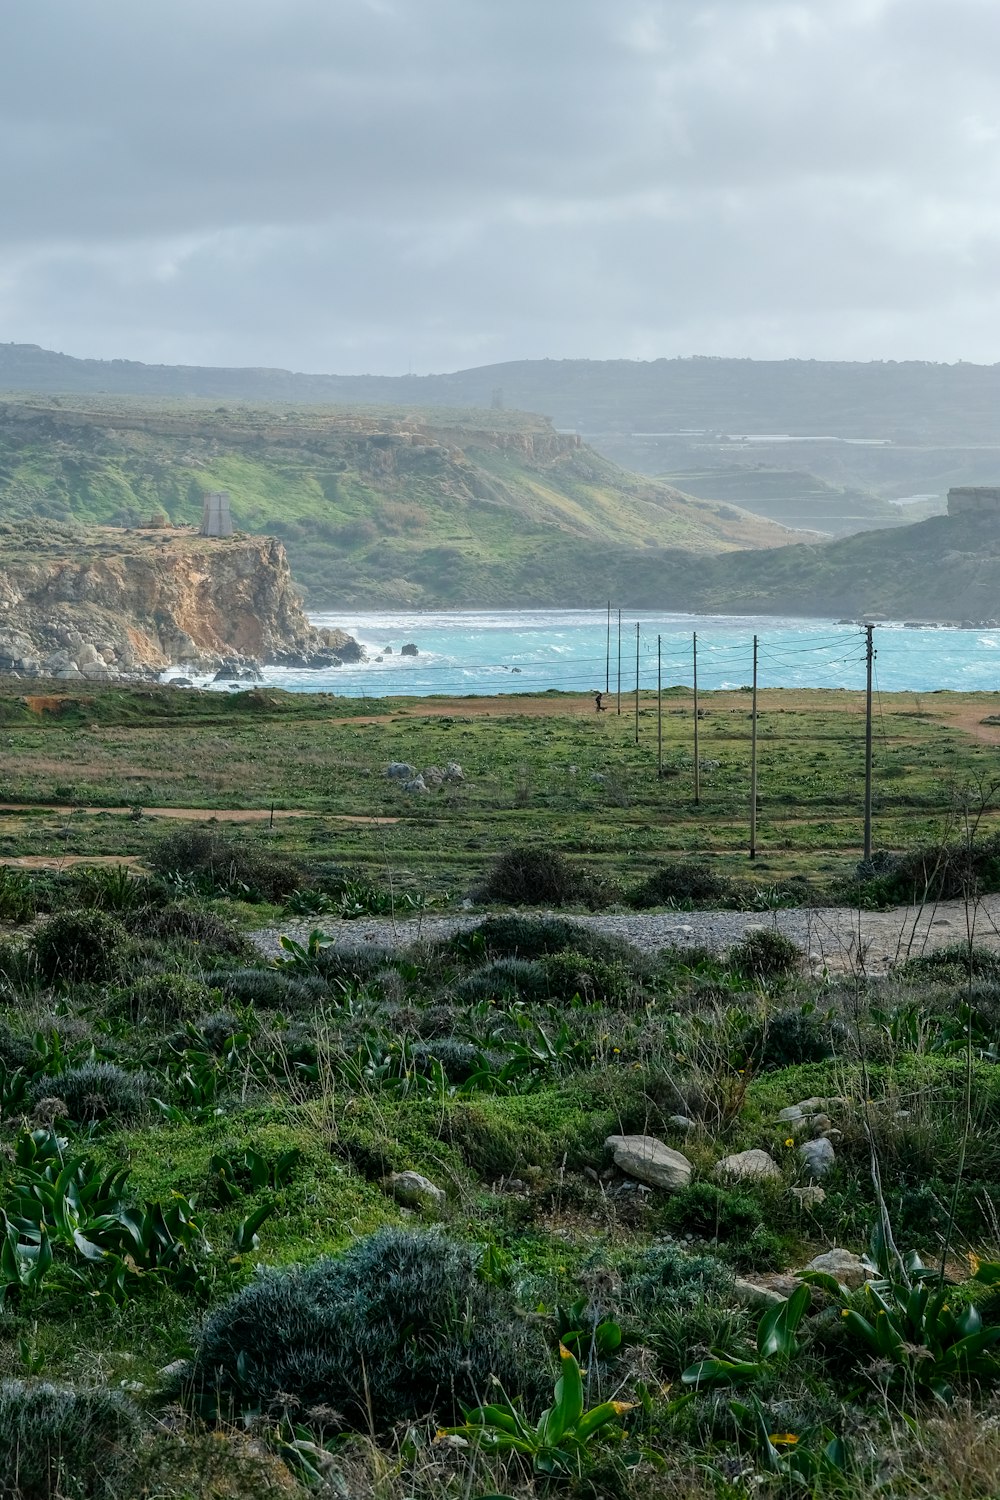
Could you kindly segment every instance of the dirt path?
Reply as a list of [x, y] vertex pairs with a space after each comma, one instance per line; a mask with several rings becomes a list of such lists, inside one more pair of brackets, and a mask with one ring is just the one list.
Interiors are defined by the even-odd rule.
[[[976, 946], [1000, 951], [1000, 896], [990, 896], [971, 909], [959, 900], [922, 908], [908, 907], [881, 912], [861, 912], [848, 908], [792, 908], [766, 913], [711, 911], [576, 915], [572, 920], [589, 929], [625, 939], [644, 951], [700, 946], [722, 953], [752, 929], [769, 928], [785, 934], [807, 954], [813, 972], [884, 974], [903, 961], [936, 949], [967, 944], [970, 934]], [[280, 952], [279, 935], [284, 932], [304, 942], [312, 929], [320, 926], [337, 944], [350, 949], [375, 945], [390, 948], [405, 947], [419, 939], [434, 940], [476, 925], [487, 915], [486, 911], [453, 916], [392, 921], [380, 919], [345, 921], [323, 918], [261, 930], [252, 936], [263, 952], [274, 957]], [[531, 915], [564, 915], [538, 912]]]
[[[268, 821], [273, 817], [274, 821], [315, 817], [321, 817], [344, 823], [385, 825], [397, 823], [399, 818], [327, 813], [305, 809], [275, 809], [272, 815], [270, 809], [227, 809], [148, 807], [141, 808], [143, 817], [171, 819], [187, 821], [252, 822]], [[0, 813], [25, 813], [36, 812], [64, 816], [81, 814], [91, 816], [103, 814], [128, 815], [132, 810], [127, 807], [74, 807], [69, 805], [14, 803], [0, 803]]]

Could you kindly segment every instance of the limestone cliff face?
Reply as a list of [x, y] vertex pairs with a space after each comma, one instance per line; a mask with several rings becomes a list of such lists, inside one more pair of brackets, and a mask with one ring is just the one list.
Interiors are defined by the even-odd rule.
[[282, 544], [272, 538], [241, 535], [223, 539], [206, 539], [187, 528], [156, 528], [129, 532], [100, 527], [85, 533], [46, 531], [35, 525], [30, 537], [9, 526], [0, 537], [0, 667], [28, 672], [75, 672], [94, 677], [121, 675], [180, 663], [209, 667], [228, 657], [319, 665], [334, 658], [357, 659], [360, 649], [345, 632], [317, 632], [307, 623]]

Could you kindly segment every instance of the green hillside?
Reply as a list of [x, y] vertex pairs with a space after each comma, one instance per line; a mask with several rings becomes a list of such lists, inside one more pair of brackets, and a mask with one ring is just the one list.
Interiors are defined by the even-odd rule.
[[103, 398], [14, 398], [0, 404], [0, 517], [135, 526], [161, 510], [174, 524], [198, 521], [206, 491], [229, 490], [238, 527], [280, 536], [311, 605], [578, 603], [581, 573], [594, 574], [607, 550], [681, 548], [697, 553], [782, 544], [793, 539], [784, 529], [726, 504], [686, 496], [660, 480], [629, 474], [539, 417], [519, 413], [238, 406]]

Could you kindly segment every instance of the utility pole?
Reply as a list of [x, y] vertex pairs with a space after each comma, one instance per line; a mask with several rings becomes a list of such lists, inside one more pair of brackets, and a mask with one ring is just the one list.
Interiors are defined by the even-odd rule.
[[866, 720], [865, 767], [864, 842], [864, 862], [870, 861], [872, 854], [872, 713], [873, 665], [875, 657], [873, 646], [873, 625], [866, 624]]
[[693, 636], [693, 701], [694, 723], [694, 800], [696, 806], [700, 804], [700, 766], [699, 743], [699, 711], [698, 688], [697, 655], [697, 632]]
[[618, 608], [617, 615], [618, 637], [617, 687], [617, 714], [621, 716], [621, 609]]
[[639, 622], [636, 622], [636, 667], [635, 690], [635, 744], [639, 745], [639, 688], [640, 666], [640, 629]]
[[752, 716], [751, 739], [750, 815], [750, 844], [749, 857], [754, 861], [756, 857], [757, 793], [757, 695], [758, 673], [758, 638], [755, 634], [753, 638]]
[[662, 680], [661, 635], [657, 636], [657, 733], [658, 755], [658, 779], [662, 781], [663, 771], [662, 742]]
[[606, 649], [606, 678], [605, 693], [609, 695], [610, 689], [610, 651], [611, 629], [611, 602], [609, 599], [607, 607], [607, 626]]

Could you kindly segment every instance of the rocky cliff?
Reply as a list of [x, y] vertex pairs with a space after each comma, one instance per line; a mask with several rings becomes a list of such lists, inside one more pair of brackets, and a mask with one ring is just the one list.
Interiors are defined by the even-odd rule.
[[94, 680], [153, 675], [173, 664], [208, 671], [226, 663], [235, 673], [262, 663], [317, 666], [358, 659], [362, 649], [343, 631], [317, 632], [306, 621], [282, 544], [270, 537], [238, 535], [223, 539], [202, 538], [193, 528], [155, 527], [127, 531], [113, 527], [76, 528], [28, 523], [0, 525], [0, 670]]

